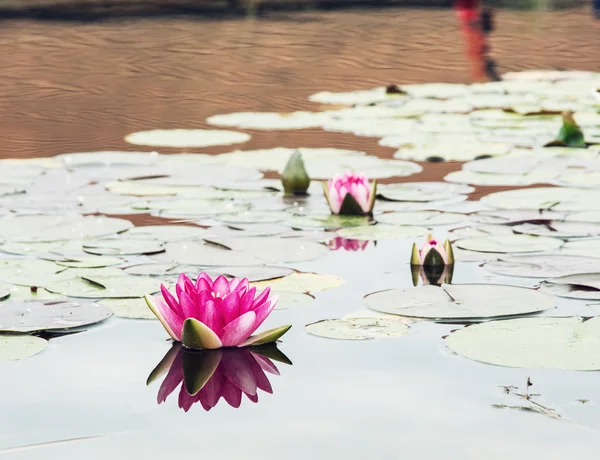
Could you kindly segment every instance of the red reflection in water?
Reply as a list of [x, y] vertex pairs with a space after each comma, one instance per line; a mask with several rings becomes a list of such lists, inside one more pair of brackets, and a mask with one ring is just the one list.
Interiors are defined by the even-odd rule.
[[342, 249], [346, 251], [351, 251], [353, 252], [358, 251], [362, 251], [369, 245], [369, 241], [358, 240], [354, 239], [349, 239], [337, 237], [330, 241], [327, 245], [330, 249], [336, 251]]

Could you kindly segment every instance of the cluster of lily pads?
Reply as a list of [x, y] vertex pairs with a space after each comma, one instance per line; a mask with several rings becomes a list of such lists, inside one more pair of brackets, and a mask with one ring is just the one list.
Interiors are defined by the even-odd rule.
[[[510, 74], [503, 82], [472, 85], [405, 85], [351, 93], [318, 93], [311, 101], [352, 107], [292, 114], [232, 114], [209, 118], [210, 124], [249, 129], [297, 129], [316, 126], [382, 138], [381, 144], [398, 146], [397, 159], [385, 160], [357, 151], [334, 149], [278, 148], [208, 155], [191, 153], [166, 155], [153, 152], [88, 152], [25, 160], [0, 160], [0, 235], [0, 359], [16, 359], [34, 354], [47, 346], [47, 332], [60, 333], [84, 329], [113, 315], [130, 319], [160, 319], [171, 338], [189, 348], [253, 347], [242, 358], [260, 375], [272, 367], [256, 348], [278, 339], [287, 327], [250, 337], [272, 310], [309, 305], [320, 291], [341, 286], [345, 282], [337, 276], [309, 272], [302, 268], [336, 250], [365, 251], [370, 241], [406, 241], [406, 256], [397, 261], [411, 273], [413, 286], [370, 293], [363, 299], [368, 310], [306, 325], [312, 335], [342, 339], [365, 339], [406, 334], [417, 319], [470, 325], [447, 336], [446, 343], [455, 352], [477, 360], [510, 366], [600, 369], [597, 320], [569, 315], [569, 304], [560, 310], [564, 317], [549, 317], [549, 312], [566, 298], [600, 302], [600, 257], [600, 204], [600, 192], [596, 187], [600, 117], [592, 91], [600, 81], [599, 75], [582, 71]], [[243, 143], [249, 134], [220, 130], [168, 130], [134, 133], [125, 139], [132, 144], [156, 147], [199, 147]], [[177, 377], [186, 369], [194, 375], [184, 382], [188, 394], [209, 408], [214, 405], [202, 390], [230, 354], [208, 353], [206, 374], [196, 375], [183, 349], [165, 357]], [[424, 168], [406, 159], [472, 159], [483, 156], [494, 157], [472, 161], [442, 182], [409, 182], [381, 185], [376, 179], [411, 176]], [[534, 279], [529, 287], [494, 284], [452, 284], [453, 276], [467, 266], [491, 275]], [[494, 176], [496, 183], [523, 185], [541, 182], [552, 186], [491, 193], [479, 201], [466, 201], [483, 175]], [[123, 215], [148, 214], [165, 221], [161, 225], [135, 226]], [[539, 350], [550, 335], [554, 338], [554, 358]], [[509, 340], [520, 352], [497, 352]], [[410, 243], [426, 240], [424, 248], [410, 252]], [[258, 387], [234, 393], [254, 398]], [[267, 172], [280, 172], [282, 179], [265, 179]], [[182, 382], [174, 376], [167, 386]]]

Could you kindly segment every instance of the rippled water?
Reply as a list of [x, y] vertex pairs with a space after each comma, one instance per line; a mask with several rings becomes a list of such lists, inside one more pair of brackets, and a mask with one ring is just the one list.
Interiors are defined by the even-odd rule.
[[[412, 285], [408, 266], [401, 256], [408, 248], [386, 241], [360, 252], [334, 252], [317, 263], [297, 264], [298, 269], [334, 274], [345, 278], [345, 286], [321, 293], [309, 307], [274, 312], [267, 325], [294, 324], [280, 348], [294, 363], [278, 365], [282, 376], [269, 376], [274, 394], [261, 394], [256, 405], [245, 399], [237, 411], [222, 401], [208, 413], [197, 403], [187, 413], [178, 408], [178, 388], [163, 404], [157, 404], [158, 381], [147, 387], [145, 380], [170, 347], [158, 322], [115, 318], [89, 332], [53, 339], [48, 350], [34, 357], [1, 365], [0, 453], [11, 459], [197, 458], [242, 459], [368, 458], [447, 459], [592, 459], [600, 446], [600, 374], [592, 372], [510, 369], [473, 362], [447, 352], [441, 338], [457, 326], [417, 322], [406, 337], [358, 342], [326, 340], [307, 335], [301, 325], [362, 309], [362, 296], [375, 290]], [[4, 65], [0, 88], [1, 157], [29, 157], [79, 151], [130, 149], [121, 138], [140, 129], [205, 127], [206, 116], [242, 110], [283, 111], [314, 108], [306, 98], [316, 91], [366, 88], [392, 82], [467, 81], [467, 63], [461, 52], [459, 36], [451, 10], [393, 10], [276, 14], [255, 20], [202, 20], [198, 18], [140, 19], [98, 23], [70, 23], [23, 21], [3, 22], [0, 49]], [[541, 68], [599, 69], [600, 55], [596, 42], [600, 26], [585, 9], [543, 14], [500, 12], [492, 49], [502, 71]], [[289, 132], [251, 132], [253, 138], [244, 148], [287, 146], [351, 148], [388, 156], [393, 150], [377, 146], [377, 140], [315, 130]], [[502, 385], [523, 386], [530, 376], [540, 401], [563, 416], [561, 421], [526, 411], [494, 408], [493, 404], [517, 405], [523, 402], [503, 392]], [[533, 286], [533, 282], [487, 274], [464, 262], [456, 268], [454, 282], [490, 282]], [[418, 178], [438, 179], [458, 165], [448, 163], [428, 166]], [[591, 314], [588, 308], [579, 304], [570, 313]], [[210, 153], [228, 151], [229, 147], [202, 150]]]

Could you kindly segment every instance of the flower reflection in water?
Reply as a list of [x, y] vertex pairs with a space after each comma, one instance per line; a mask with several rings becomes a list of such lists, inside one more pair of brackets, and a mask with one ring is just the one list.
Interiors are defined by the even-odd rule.
[[148, 377], [147, 384], [150, 384], [166, 372], [166, 376], [159, 389], [157, 399], [158, 404], [166, 401], [169, 395], [181, 384], [179, 395], [179, 407], [186, 412], [198, 401], [206, 411], [214, 408], [222, 397], [233, 408], [240, 407], [243, 395], [253, 402], [258, 402], [258, 389], [268, 393], [273, 393], [267, 374], [279, 375], [279, 371], [273, 360], [292, 365], [291, 361], [273, 344], [265, 346], [249, 348], [226, 348], [215, 350], [191, 351], [176, 342]]
[[368, 246], [369, 242], [368, 240], [364, 241], [363, 240], [349, 239], [337, 237], [330, 241], [327, 245], [330, 249], [336, 251], [340, 249], [344, 249], [346, 251], [364, 251], [367, 246]]
[[411, 270], [413, 285], [417, 287], [420, 276], [423, 285], [432, 285], [451, 284], [454, 270], [454, 265], [437, 265], [427, 266], [411, 265]]

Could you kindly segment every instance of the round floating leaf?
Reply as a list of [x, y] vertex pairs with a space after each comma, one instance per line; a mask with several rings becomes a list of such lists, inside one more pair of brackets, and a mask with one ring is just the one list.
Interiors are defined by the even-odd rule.
[[48, 345], [48, 341], [39, 337], [27, 335], [2, 334], [0, 337], [0, 362], [23, 359], [34, 355], [46, 349]]
[[529, 235], [508, 235], [507, 236], [477, 237], [458, 240], [453, 244], [459, 248], [471, 251], [493, 253], [523, 253], [547, 251], [560, 248], [564, 242], [560, 240], [548, 237], [541, 237]]
[[482, 173], [465, 170], [451, 172], [445, 176], [444, 180], [454, 183], [461, 184], [469, 184], [479, 186], [525, 186], [537, 184], [549, 183], [556, 175], [552, 173], [543, 171], [536, 171], [526, 174], [496, 174]]
[[133, 255], [154, 254], [164, 252], [165, 248], [160, 242], [151, 240], [136, 240], [135, 239], [107, 239], [87, 241], [83, 244], [83, 249], [86, 253], [101, 255]]
[[590, 211], [588, 212], [584, 211], [570, 214], [565, 217], [565, 220], [570, 221], [584, 222], [599, 223], [600, 225], [600, 211]]
[[283, 239], [279, 238], [256, 237], [240, 238], [220, 238], [206, 238], [209, 242], [220, 245], [235, 251], [242, 253], [271, 264], [302, 262], [314, 260], [324, 256], [328, 253], [328, 248], [321, 244], [304, 240], [292, 238]]
[[395, 319], [379, 318], [349, 318], [347, 319], [328, 319], [309, 324], [305, 326], [306, 331], [313, 335], [326, 338], [345, 340], [366, 340], [381, 337], [395, 337], [403, 335], [409, 331], [409, 327], [401, 321]]
[[153, 259], [163, 262], [175, 262], [180, 264], [210, 267], [263, 265], [264, 261], [251, 256], [251, 255], [227, 249], [213, 244], [191, 241], [179, 241], [177, 242], [170, 242], [165, 245], [166, 252], [154, 255]]
[[176, 129], [172, 130], [156, 130], [131, 133], [125, 137], [125, 141], [131, 144], [161, 147], [186, 148], [195, 148], [223, 145], [228, 145], [246, 142], [250, 139], [250, 135], [243, 133], [232, 131], [221, 130], [183, 129]]
[[474, 189], [468, 186], [456, 184], [450, 184], [446, 182], [417, 182], [413, 183], [407, 183], [388, 185], [378, 185], [378, 195], [388, 200], [397, 201], [420, 202], [426, 202], [442, 200], [446, 200], [450, 195], [471, 193]]
[[260, 290], [270, 287], [274, 291], [278, 291], [304, 293], [313, 293], [316, 291], [329, 290], [343, 285], [344, 281], [340, 278], [335, 276], [313, 273], [295, 272], [288, 276], [274, 280], [251, 283]]
[[210, 117], [206, 120], [209, 124], [218, 126], [229, 127], [235, 127], [243, 129], [274, 130], [284, 130], [314, 128], [318, 127], [329, 118], [327, 115], [321, 112], [300, 112], [284, 113], [262, 112], [239, 112], [221, 115], [217, 115]]
[[370, 241], [374, 241], [386, 239], [398, 239], [410, 237], [417, 237], [426, 235], [429, 233], [429, 229], [422, 227], [415, 227], [399, 225], [394, 225], [379, 224], [375, 225], [344, 228], [337, 231], [337, 235], [343, 238]]
[[462, 214], [437, 211], [414, 211], [412, 212], [396, 212], [377, 215], [376, 219], [379, 223], [383, 223], [395, 225], [405, 225], [426, 226], [445, 225], [454, 224], [468, 219], [466, 216]]
[[387, 94], [385, 86], [372, 89], [347, 92], [333, 92], [325, 91], [314, 94], [309, 97], [310, 101], [324, 104], [343, 105], [351, 106], [358, 105], [366, 105], [390, 99], [397, 100], [407, 96], [404, 94]]
[[537, 317], [488, 322], [470, 326], [452, 333], [446, 339], [447, 346], [456, 353], [470, 359], [500, 366], [523, 368], [556, 368], [574, 370], [600, 370], [600, 318], [596, 317], [588, 320], [578, 317], [555, 318], [549, 317]]
[[519, 233], [540, 236], [547, 236], [559, 238], [577, 238], [595, 236], [600, 235], [600, 223], [580, 222], [550, 221], [540, 223], [525, 223], [513, 226], [512, 228], [515, 233]]
[[11, 254], [35, 256], [45, 255], [49, 253], [59, 253], [71, 254], [73, 255], [80, 251], [83, 254], [81, 241], [77, 240], [71, 240], [67, 241], [43, 242], [6, 242], [0, 246], [1, 251]]
[[490, 272], [506, 276], [540, 278], [552, 278], [575, 274], [600, 272], [600, 259], [591, 257], [554, 254], [547, 255], [533, 255], [509, 257], [503, 257], [496, 261], [488, 262], [482, 266]]
[[155, 226], [147, 226], [135, 227], [120, 235], [125, 238], [133, 237], [134, 240], [149, 239], [156, 240], [165, 242], [182, 240], [185, 239], [202, 238], [207, 230], [196, 226], [170, 225], [159, 225]]
[[478, 225], [476, 226], [472, 226], [462, 227], [451, 230], [452, 234], [461, 238], [474, 238], [478, 237], [501, 236], [512, 235], [514, 234], [511, 227], [502, 225]]
[[534, 221], [561, 220], [565, 219], [566, 214], [552, 211], [542, 210], [494, 210], [492, 211], [481, 211], [470, 214], [470, 218], [477, 222], [488, 224], [507, 224]]
[[33, 300], [25, 301], [4, 301], [0, 306], [0, 331], [7, 332], [30, 332], [46, 330], [65, 330], [94, 324], [104, 320], [113, 315], [108, 309], [94, 302], [55, 300]]
[[499, 209], [522, 210], [542, 210], [563, 211], [567, 212], [572, 211], [581, 211], [600, 210], [600, 190], [570, 188], [566, 187], [541, 187], [534, 188], [514, 190], [492, 193], [482, 198], [481, 201], [487, 205]]
[[127, 275], [115, 276], [106, 276], [89, 274], [84, 277], [80, 276], [73, 278], [57, 281], [45, 286], [47, 290], [54, 293], [72, 297], [99, 299], [108, 298], [134, 298], [157, 292], [160, 288], [160, 284], [156, 279], [139, 276], [131, 276]]
[[112, 257], [96, 256], [75, 256], [73, 257], [60, 255], [57, 257], [52, 259], [56, 264], [64, 267], [77, 268], [100, 268], [118, 265], [124, 261], [121, 259]]
[[99, 302], [112, 311], [115, 316], [126, 318], [155, 320], [156, 317], [149, 308], [144, 298], [131, 298], [127, 299], [105, 299]]
[[251, 282], [274, 279], [283, 277], [293, 273], [293, 270], [284, 267], [264, 266], [205, 267], [199, 266], [172, 264], [153, 264], [143, 264], [131, 266], [124, 269], [125, 273], [132, 275], [161, 276], [178, 276], [180, 273], [184, 273], [194, 280], [200, 272], [205, 272], [214, 279], [220, 275], [223, 275], [229, 278], [246, 278]]
[[298, 215], [292, 218], [288, 223], [292, 228], [303, 230], [317, 229], [320, 230], [334, 230], [342, 228], [363, 226], [375, 223], [369, 217], [363, 216], [349, 216], [327, 215], [310, 216]]
[[310, 304], [314, 301], [314, 296], [304, 293], [293, 292], [279, 291], [272, 291], [272, 295], [276, 296], [278, 298], [277, 303], [275, 307], [276, 310], [281, 310], [294, 308], [306, 306]]
[[486, 318], [528, 314], [550, 309], [554, 306], [554, 298], [530, 289], [512, 286], [481, 284], [447, 285], [443, 283], [441, 287], [426, 285], [408, 289], [395, 289], [376, 292], [365, 296], [364, 300], [367, 307], [376, 311], [404, 316], [411, 316], [436, 320], [446, 320], [450, 319], [466, 321], [475, 320]]
[[542, 283], [541, 290], [562, 297], [583, 299], [596, 300], [600, 300], [600, 272], [594, 273], [579, 273], [567, 275], [550, 279], [546, 282]]
[[290, 219], [291, 215], [285, 212], [271, 211], [248, 211], [246, 212], [242, 212], [227, 214], [222, 214], [215, 216], [215, 220], [228, 224], [262, 224], [283, 222]]
[[600, 255], [600, 240], [594, 239], [595, 240], [590, 240], [568, 241], [561, 247], [560, 252], [563, 254], [573, 255], [588, 256]]
[[160, 160], [158, 152], [138, 152], [116, 151], [97, 151], [93, 152], [70, 153], [58, 155], [54, 158], [63, 163], [66, 168], [71, 168], [125, 167], [130, 166], [136, 167], [156, 165]]

